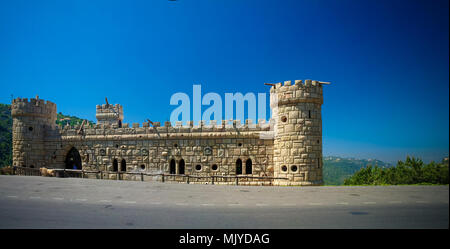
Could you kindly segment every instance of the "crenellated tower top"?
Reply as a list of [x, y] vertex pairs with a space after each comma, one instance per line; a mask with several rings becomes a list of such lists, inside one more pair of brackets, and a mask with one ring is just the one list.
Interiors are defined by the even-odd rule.
[[292, 84], [291, 81], [285, 81], [284, 84], [280, 83], [271, 84], [272, 86], [270, 90], [271, 97], [270, 98], [271, 104], [271, 108], [274, 108], [280, 105], [292, 104], [301, 103], [312, 103], [323, 104], [323, 91], [322, 84], [329, 84], [328, 82], [324, 82], [313, 80], [305, 80], [305, 83], [301, 80], [295, 80], [295, 84]]
[[37, 95], [36, 98], [29, 99], [27, 98], [19, 98], [13, 99], [11, 109], [11, 113], [13, 118], [22, 117], [28, 117], [42, 119], [50, 124], [55, 124], [56, 118], [56, 104], [52, 102], [39, 99]]

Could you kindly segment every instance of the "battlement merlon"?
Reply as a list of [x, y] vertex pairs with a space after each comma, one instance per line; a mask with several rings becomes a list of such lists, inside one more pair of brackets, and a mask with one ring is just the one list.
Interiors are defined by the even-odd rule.
[[49, 119], [53, 124], [56, 120], [56, 115], [57, 113], [56, 104], [50, 101], [46, 101], [37, 97], [32, 99], [24, 98], [17, 98], [12, 100], [11, 107], [11, 114], [13, 118], [22, 116]]
[[322, 84], [329, 84], [329, 82], [323, 82], [312, 80], [305, 80], [305, 83], [301, 80], [295, 80], [295, 84], [293, 86], [291, 81], [285, 81], [283, 86], [282, 82], [268, 85], [272, 85], [270, 91], [270, 103], [271, 109], [279, 105], [301, 103], [314, 103], [323, 104], [323, 91]]

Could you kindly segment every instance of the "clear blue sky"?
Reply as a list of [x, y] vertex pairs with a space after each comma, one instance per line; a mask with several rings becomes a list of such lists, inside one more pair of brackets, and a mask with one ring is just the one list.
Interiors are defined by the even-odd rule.
[[95, 121], [95, 105], [103, 103], [106, 95], [110, 103], [124, 104], [124, 122], [167, 121], [175, 107], [169, 105], [170, 96], [177, 92], [184, 92], [192, 96], [192, 84], [202, 84], [202, 93], [215, 92], [223, 96], [227, 92], [268, 92], [268, 87], [262, 83], [301, 79], [309, 79], [333, 82], [324, 88], [323, 123], [324, 155], [352, 156], [359, 158], [375, 158], [387, 161], [404, 160], [407, 154], [423, 157], [424, 161], [439, 160], [449, 153], [449, 1], [347, 0], [272, 1], [224, 0], [180, 0], [173, 2], [166, 0], [140, 1], [16, 1], [0, 1], [0, 103], [10, 103], [11, 95], [30, 98], [36, 95], [57, 103], [58, 111]]

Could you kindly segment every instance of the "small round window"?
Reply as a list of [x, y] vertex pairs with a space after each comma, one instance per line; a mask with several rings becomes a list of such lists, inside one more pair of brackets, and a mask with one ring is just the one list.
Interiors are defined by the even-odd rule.
[[213, 165], [212, 165], [211, 169], [214, 171], [218, 170], [218, 166], [215, 164]]
[[286, 116], [282, 116], [281, 119], [282, 122], [286, 122], [287, 121], [287, 117]]
[[30, 126], [28, 129], [29, 131], [33, 131], [33, 127]]
[[287, 166], [285, 165], [284, 164], [281, 168], [282, 171], [285, 172], [287, 171]]
[[238, 143], [238, 146], [241, 147], [242, 145], [242, 143]]
[[145, 165], [144, 164], [139, 167], [143, 170], [145, 169]]
[[292, 165], [291, 167], [291, 171], [296, 172], [298, 169], [299, 168], [295, 165]]
[[200, 165], [196, 165], [195, 168], [198, 172], [199, 171], [202, 169], [202, 166]]

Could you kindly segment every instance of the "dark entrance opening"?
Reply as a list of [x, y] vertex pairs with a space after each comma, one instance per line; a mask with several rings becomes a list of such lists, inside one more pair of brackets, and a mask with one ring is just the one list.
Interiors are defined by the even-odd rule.
[[185, 174], [185, 163], [183, 159], [182, 158], [179, 162], [179, 174]]
[[118, 171], [118, 163], [117, 159], [114, 159], [113, 162], [113, 171], [116, 172]]
[[252, 160], [250, 159], [249, 158], [246, 162], [246, 174], [252, 174]]
[[81, 157], [78, 151], [75, 147], [72, 147], [69, 151], [66, 156], [65, 164], [65, 168], [68, 169], [76, 169], [81, 170], [82, 168]]
[[170, 174], [176, 174], [176, 164], [174, 159], [173, 158], [170, 162]]
[[121, 171], [124, 172], [126, 171], [126, 163], [125, 159], [122, 159], [121, 164]]
[[241, 159], [237, 159], [236, 164], [236, 174], [242, 174], [242, 161]]
[[122, 128], [122, 121], [120, 119], [118, 122], [118, 127], [121, 128]]

